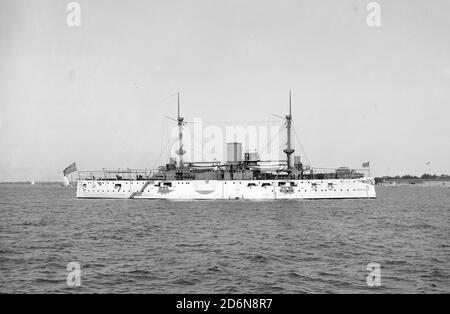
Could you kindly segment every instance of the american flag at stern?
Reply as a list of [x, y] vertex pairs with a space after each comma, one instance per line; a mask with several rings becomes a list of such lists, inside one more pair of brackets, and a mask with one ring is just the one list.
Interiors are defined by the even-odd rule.
[[73, 162], [73, 163], [63, 170], [63, 174], [66, 175], [74, 172], [77, 171], [76, 162]]

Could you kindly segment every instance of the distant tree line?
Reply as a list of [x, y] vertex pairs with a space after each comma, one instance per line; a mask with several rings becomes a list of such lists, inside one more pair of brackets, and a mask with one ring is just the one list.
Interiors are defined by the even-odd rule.
[[441, 180], [450, 180], [450, 175], [444, 175], [446, 174], [438, 175], [424, 174], [420, 176], [407, 175], [399, 176], [400, 175], [395, 176], [391, 176], [375, 177], [375, 182], [377, 183], [382, 182], [388, 180], [408, 179], [422, 179]]

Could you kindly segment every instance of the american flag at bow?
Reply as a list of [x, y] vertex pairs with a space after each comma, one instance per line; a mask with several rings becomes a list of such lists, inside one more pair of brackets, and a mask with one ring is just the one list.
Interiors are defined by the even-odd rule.
[[63, 174], [66, 175], [74, 172], [77, 171], [76, 163], [74, 161], [73, 163], [63, 170]]
[[367, 168], [370, 167], [370, 163], [368, 160], [366, 163], [365, 161], [362, 165], [363, 168]]

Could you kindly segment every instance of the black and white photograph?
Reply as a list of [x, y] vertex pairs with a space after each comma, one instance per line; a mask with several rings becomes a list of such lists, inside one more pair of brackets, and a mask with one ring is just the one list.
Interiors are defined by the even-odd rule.
[[[0, 0], [0, 294], [149, 294], [167, 310], [200, 312], [246, 310], [263, 313], [281, 307], [280, 295], [323, 294], [450, 294], [450, 0], [278, 0]], [[169, 300], [154, 295], [171, 295]]]

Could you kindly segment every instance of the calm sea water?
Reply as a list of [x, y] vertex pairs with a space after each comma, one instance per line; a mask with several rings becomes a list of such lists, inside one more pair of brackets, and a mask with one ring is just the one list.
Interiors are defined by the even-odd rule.
[[[450, 293], [450, 189], [435, 187], [377, 187], [378, 198], [374, 200], [262, 201], [188, 201], [118, 200], [87, 200], [75, 199], [75, 189], [65, 189], [57, 185], [1, 185], [0, 192], [0, 293], [59, 293], [74, 292], [97, 293], [206, 293], [210, 292], [227, 293]], [[69, 272], [66, 268], [69, 262], [78, 262], [81, 267], [81, 286], [73, 289], [67, 286], [66, 279]], [[369, 272], [365, 269], [370, 261], [381, 264], [381, 287], [367, 287], [366, 279]]]

